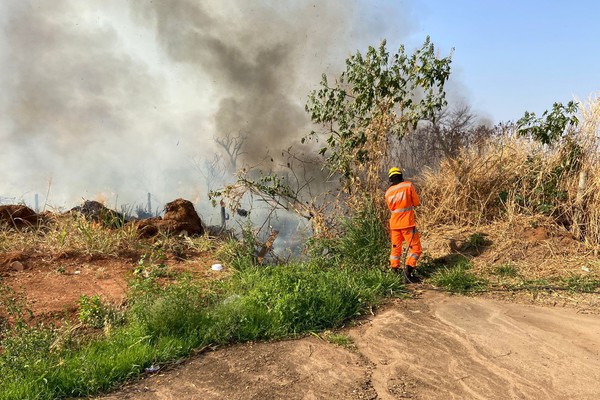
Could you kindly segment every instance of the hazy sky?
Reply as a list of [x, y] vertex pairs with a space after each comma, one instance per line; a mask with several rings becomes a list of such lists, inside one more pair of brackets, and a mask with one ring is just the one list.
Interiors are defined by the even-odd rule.
[[199, 169], [214, 156], [216, 135], [249, 133], [245, 161], [255, 163], [297, 142], [310, 128], [303, 108], [308, 92], [316, 87], [323, 72], [335, 74], [349, 55], [387, 38], [392, 51], [404, 42], [409, 50], [420, 46], [428, 34], [443, 57], [454, 47], [451, 80], [448, 87], [452, 103], [462, 102], [493, 123], [518, 119], [526, 110], [540, 113], [555, 102], [587, 97], [600, 89], [600, 3], [589, 1], [481, 1], [374, 0], [336, 1], [156, 0], [3, 0], [0, 4], [0, 152], [0, 201], [7, 198], [33, 205], [34, 193], [40, 193], [40, 201], [54, 207], [71, 207], [86, 199], [105, 200], [107, 205], [144, 203], [147, 192], [152, 192], [157, 206], [180, 196], [205, 205], [208, 185]]

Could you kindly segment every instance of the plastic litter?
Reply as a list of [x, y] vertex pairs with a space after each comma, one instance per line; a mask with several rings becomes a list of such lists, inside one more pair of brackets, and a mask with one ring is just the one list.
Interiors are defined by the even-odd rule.
[[154, 364], [149, 367], [145, 368], [145, 372], [148, 373], [152, 373], [156, 372], [160, 370], [160, 366]]
[[211, 268], [211, 269], [215, 271], [219, 271], [223, 270], [223, 268], [222, 264], [213, 264]]

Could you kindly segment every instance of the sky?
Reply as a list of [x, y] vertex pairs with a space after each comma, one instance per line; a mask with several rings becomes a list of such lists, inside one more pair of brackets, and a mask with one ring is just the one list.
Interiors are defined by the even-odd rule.
[[468, 104], [481, 120], [493, 124], [519, 119], [526, 110], [541, 113], [557, 102], [588, 98], [600, 91], [600, 3], [589, 1], [522, 1], [336, 0], [328, 1], [162, 0], [3, 0], [0, 4], [0, 170], [0, 202], [24, 202], [32, 207], [36, 193], [40, 198], [39, 208], [64, 209], [78, 205], [85, 199], [99, 200], [114, 208], [144, 203], [148, 192], [152, 192], [155, 207], [179, 197], [190, 199], [201, 209], [208, 207], [207, 192], [232, 178], [224, 162], [209, 167], [221, 150], [214, 139], [225, 136], [248, 135], [240, 165], [259, 165], [269, 158], [281, 163], [280, 151], [296, 145], [311, 128], [304, 106], [309, 92], [317, 87], [321, 74], [338, 75], [349, 55], [387, 39], [389, 49], [396, 49], [403, 43], [410, 52], [420, 46], [428, 35], [443, 57], [453, 50], [451, 78], [447, 86], [450, 104]]
[[539, 114], [550, 108], [554, 102], [567, 102], [576, 98], [583, 101], [600, 91], [600, 16], [600, 2], [587, 0], [564, 1], [554, 0], [501, 1], [481, 0], [424, 1], [411, 2], [418, 26], [410, 38], [418, 38], [424, 35], [430, 35], [434, 43], [442, 49], [455, 48], [453, 59], [453, 77], [458, 78], [466, 90], [464, 96], [472, 106], [482, 114], [487, 114], [494, 123], [518, 120], [526, 110]]

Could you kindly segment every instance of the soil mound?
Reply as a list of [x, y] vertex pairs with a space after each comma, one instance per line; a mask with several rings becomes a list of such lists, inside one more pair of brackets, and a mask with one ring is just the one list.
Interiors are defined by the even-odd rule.
[[117, 228], [122, 226], [126, 220], [124, 215], [108, 208], [98, 201], [93, 201], [87, 200], [80, 206], [75, 207], [70, 210], [72, 212], [80, 212], [86, 219], [102, 223], [109, 227]]
[[177, 234], [184, 233], [191, 235], [204, 235], [204, 229], [200, 218], [196, 212], [193, 205], [190, 201], [180, 198], [166, 204], [164, 217], [158, 217], [137, 221], [135, 222], [141, 237], [151, 237], [156, 235], [160, 232]]
[[12, 227], [16, 229], [21, 229], [37, 225], [39, 219], [37, 214], [31, 209], [23, 205], [2, 205], [0, 208], [0, 225], [7, 225], [8, 227]]

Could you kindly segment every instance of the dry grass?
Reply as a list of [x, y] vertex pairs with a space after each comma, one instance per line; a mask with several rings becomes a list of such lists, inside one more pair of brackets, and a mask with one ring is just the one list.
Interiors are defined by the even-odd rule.
[[544, 215], [550, 217], [554, 223], [566, 228], [574, 237], [592, 247], [600, 247], [600, 163], [598, 131], [600, 124], [600, 100], [596, 98], [580, 105], [581, 113], [579, 129], [568, 134], [560, 143], [553, 147], [543, 146], [526, 138], [517, 137], [516, 132], [508, 132], [474, 148], [463, 149], [456, 158], [442, 160], [439, 169], [426, 171], [420, 179], [420, 189], [424, 201], [420, 216], [424, 227], [446, 224], [458, 224], [468, 226], [478, 226], [501, 220], [511, 223], [520, 215]]
[[215, 247], [215, 242], [206, 236], [196, 237], [183, 237], [161, 234], [151, 239], [140, 239], [136, 227], [132, 224], [126, 224], [120, 228], [109, 228], [100, 223], [90, 221], [80, 214], [54, 214], [46, 216], [45, 221], [37, 227], [19, 231], [6, 228], [0, 229], [0, 252], [19, 252], [54, 257], [66, 254], [79, 254], [77, 255], [116, 257], [123, 255], [142, 254], [152, 251], [168, 252], [176, 256], [191, 253], [200, 253]]
[[58, 215], [49, 216], [40, 226], [25, 230], [17, 231], [6, 229], [0, 230], [0, 250], [7, 252], [11, 251], [26, 252], [33, 251], [51, 255], [71, 252], [92, 255], [96, 254], [117, 255], [119, 251], [134, 248], [137, 241], [137, 233], [134, 227], [129, 226], [118, 229], [110, 229], [98, 223], [89, 221], [79, 214], [68, 214]]
[[[500, 220], [476, 227], [461, 225], [432, 226], [423, 232], [425, 246], [429, 255], [434, 258], [452, 255], [461, 255], [471, 260], [475, 272], [489, 276], [497, 266], [510, 265], [516, 268], [521, 276], [531, 279], [542, 279], [558, 277], [567, 274], [583, 274], [583, 265], [590, 269], [590, 273], [600, 275], [600, 262], [597, 258], [597, 252], [573, 238], [569, 232], [558, 226], [549, 217], [535, 216], [516, 216], [512, 221]], [[483, 238], [480, 246], [470, 245], [476, 235]]]

